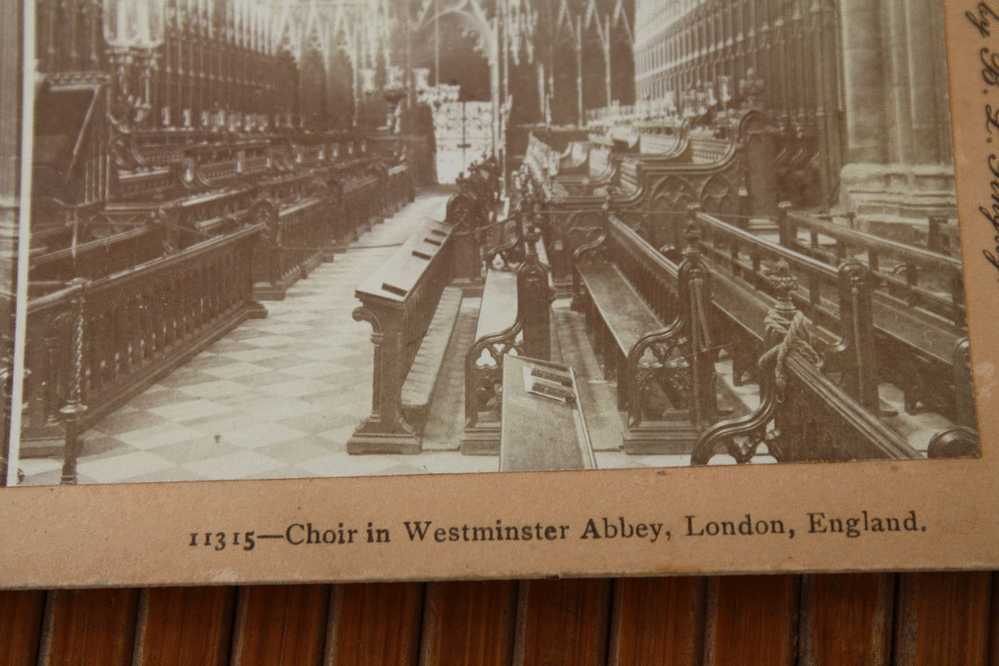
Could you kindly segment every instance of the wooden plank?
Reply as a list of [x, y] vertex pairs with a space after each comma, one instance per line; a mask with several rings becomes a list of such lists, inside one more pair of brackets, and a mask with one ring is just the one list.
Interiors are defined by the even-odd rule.
[[161, 588], [144, 590], [140, 600], [134, 666], [153, 664], [160, 666], [197, 664], [207, 666], [220, 666], [227, 663], [231, 644], [235, 589], [230, 587], [201, 587], [197, 588]]
[[741, 666], [745, 664], [765, 664], [769, 666], [791, 665], [795, 662], [796, 652], [795, 648], [798, 604], [798, 578], [794, 576], [735, 576], [712, 578], [709, 583], [705, 640], [704, 666]]
[[591, 300], [610, 331], [622, 353], [627, 354], [643, 335], [661, 329], [663, 325], [653, 311], [618, 268], [614, 265], [593, 263], [578, 267], [578, 271]]
[[99, 590], [52, 591], [49, 596], [45, 617], [39, 663], [43, 666], [83, 666], [93, 664], [110, 666], [130, 664], [133, 650], [139, 593], [135, 590], [106, 589]]
[[938, 664], [960, 664], [964, 666], [986, 665], [989, 639], [991, 588], [990, 573], [929, 573], [909, 574], [900, 576], [895, 639], [895, 665], [900, 666], [926, 666]]
[[841, 664], [862, 664], [866, 666], [887, 666], [891, 658], [891, 632], [895, 583], [894, 576], [887, 574], [848, 574], [838, 575], [806, 576], [802, 584], [803, 588], [800, 633], [800, 666], [835, 666]]
[[319, 665], [322, 660], [329, 614], [330, 587], [321, 585], [296, 585], [292, 586], [253, 586], [240, 589], [231, 663], [235, 666], [248, 666], [254, 664], [306, 666], [310, 664]]
[[516, 611], [517, 581], [494, 581], [490, 582], [459, 582], [435, 583], [428, 586], [424, 612], [420, 666], [507, 666], [512, 658]]
[[325, 666], [406, 666], [417, 663], [423, 595], [422, 584], [381, 583], [342, 585], [335, 587], [331, 617], [327, 641]]
[[548, 580], [521, 583], [513, 663], [517, 666], [596, 666], [605, 664], [608, 644], [611, 582], [605, 579], [582, 580]]
[[698, 577], [677, 577], [673, 578], [620, 579], [614, 582], [614, 610], [611, 625], [610, 652], [608, 663], [612, 666], [642, 666], [647, 665], [668, 666], [694, 666], [700, 663], [703, 647], [704, 612], [706, 592], [706, 579]]
[[0, 666], [18, 666], [35, 663], [37, 659], [46, 593], [39, 591], [0, 592]]

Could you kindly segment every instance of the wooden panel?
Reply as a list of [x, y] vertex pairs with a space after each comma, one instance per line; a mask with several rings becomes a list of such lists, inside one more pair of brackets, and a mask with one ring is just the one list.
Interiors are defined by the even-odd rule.
[[899, 666], [926, 666], [938, 664], [960, 664], [964, 666], [986, 665], [989, 638], [991, 583], [989, 573], [920, 573], [900, 576], [898, 606], [895, 636], [895, 663]]
[[795, 646], [798, 603], [798, 578], [793, 576], [734, 576], [711, 579], [709, 586], [705, 642], [705, 666], [742, 666], [746, 664], [777, 666], [794, 664], [796, 654]]
[[183, 666], [190, 664], [213, 666], [227, 663], [231, 644], [235, 589], [222, 587], [208, 588], [165, 588], [144, 590], [140, 603], [135, 652], [134, 665]]
[[265, 586], [245, 587], [240, 589], [232, 659], [232, 665], [247, 666], [253, 664], [301, 666], [321, 664], [329, 615], [330, 587], [320, 585], [297, 585], [293, 586]]
[[35, 662], [37, 658], [46, 592], [0, 592], [0, 666], [18, 666]]
[[424, 611], [421, 666], [506, 666], [511, 661], [516, 613], [517, 585], [515, 581], [463, 582], [437, 583], [428, 586]]
[[335, 586], [326, 659], [326, 666], [369, 666], [392, 665], [406, 666], [417, 663], [417, 657], [423, 596], [422, 584], [365, 584]]
[[610, 580], [550, 580], [525, 582], [521, 585], [514, 656], [516, 666], [581, 666], [605, 664], [609, 630]]
[[803, 584], [800, 636], [801, 666], [835, 666], [841, 664], [861, 664], [867, 666], [887, 666], [891, 655], [891, 626], [895, 585], [893, 576], [886, 574], [851, 574], [844, 575], [806, 576]]
[[991, 655], [989, 663], [993, 666], [999, 666], [999, 601], [997, 601], [999, 593], [999, 574], [993, 572], [992, 576], [992, 584], [991, 615], [990, 633]]
[[699, 664], [703, 649], [703, 630], [706, 583], [704, 578], [691, 577], [687, 578], [625, 579], [615, 581], [609, 664], [613, 666], [635, 665], [682, 666]]
[[47, 606], [39, 664], [46, 666], [88, 666], [92, 664], [110, 666], [130, 664], [134, 642], [139, 593], [135, 590], [51, 591]]

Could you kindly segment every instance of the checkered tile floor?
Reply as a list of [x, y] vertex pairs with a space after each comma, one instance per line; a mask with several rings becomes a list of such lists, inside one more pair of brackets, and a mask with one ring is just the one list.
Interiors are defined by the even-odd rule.
[[[497, 471], [496, 457], [466, 457], [455, 451], [433, 451], [414, 456], [350, 456], [345, 443], [360, 420], [370, 412], [372, 361], [369, 324], [352, 320], [355, 286], [384, 262], [428, 215], [442, 220], [447, 195], [431, 192], [361, 237], [352, 248], [295, 285], [282, 302], [265, 302], [270, 316], [244, 324], [88, 431], [79, 465], [80, 483], [99, 483], [408, 474]], [[27, 484], [58, 484], [60, 459], [22, 459], [19, 463]]]

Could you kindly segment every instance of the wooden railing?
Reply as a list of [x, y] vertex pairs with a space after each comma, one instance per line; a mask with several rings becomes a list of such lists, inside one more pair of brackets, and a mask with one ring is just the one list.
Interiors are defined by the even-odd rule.
[[[920, 454], [881, 420], [885, 408], [879, 397], [879, 383], [897, 379], [897, 367], [929, 363], [927, 345], [915, 345], [914, 334], [926, 339], [946, 332], [909, 328], [899, 305], [880, 292], [877, 276], [858, 260], [847, 256], [837, 266], [761, 238], [692, 207], [689, 213], [686, 249], [681, 255], [678, 242], [658, 251], [619, 218], [610, 216], [605, 232], [576, 252], [580, 260], [592, 248], [602, 248], [607, 260], [614, 263], [662, 322], [670, 322], [662, 331], [649, 330], [629, 355], [623, 374], [618, 374], [620, 407], [629, 413], [629, 432], [650, 426], [642, 407], [649, 402], [643, 395], [666, 366], [686, 368], [691, 412], [703, 415], [699, 420], [702, 429], [716, 419], [714, 390], [697, 392], [696, 388], [711, 382], [713, 371], [697, 373], [698, 350], [712, 360], [723, 347], [732, 358], [734, 383], [753, 381], [760, 384], [764, 406], [750, 419], [704, 431], [698, 461], [720, 453], [730, 453], [743, 463], [762, 450], [786, 460], [879, 457], [914, 457]], [[918, 404], [920, 408], [937, 411], [956, 425], [934, 436], [935, 451], [977, 451], [966, 340], [959, 329], [950, 330], [950, 353], [931, 363], [942, 392], [951, 396], [946, 404]], [[782, 416], [786, 443], [767, 447], [766, 423], [772, 429], [776, 406], [786, 403], [767, 382], [775, 374], [785, 376], [765, 356], [780, 344], [801, 351], [796, 338], [784, 343], [787, 330], [795, 320], [807, 321], [809, 353], [793, 361], [795, 381], [809, 384], [795, 389], [794, 398], [813, 402], [796, 404], [796, 413]], [[805, 443], [820, 434], [820, 427], [830, 428], [840, 443], [826, 437], [808, 449]], [[674, 347], [693, 344], [692, 349], [681, 354], [685, 363], [667, 363]], [[816, 414], [816, 424], [803, 418], [802, 414]], [[794, 326], [794, 335], [802, 334], [803, 323]]]
[[269, 202], [260, 202], [250, 214], [253, 220], [266, 223], [267, 231], [254, 258], [254, 277], [257, 297], [267, 300], [282, 300], [290, 287], [298, 280], [305, 277], [321, 263], [325, 257], [324, 249], [332, 244], [332, 228], [325, 197], [314, 196], [280, 208]]
[[251, 225], [231, 234], [212, 238], [181, 251], [93, 281], [76, 279], [65, 288], [28, 302], [27, 326], [31, 333], [26, 353], [25, 410], [25, 452], [30, 454], [33, 439], [65, 441], [63, 483], [75, 483], [80, 433], [249, 317], [265, 317], [267, 312], [253, 300], [252, 255], [264, 225]]
[[[759, 408], [744, 416], [719, 422], [704, 432], [695, 446], [691, 461], [695, 465], [708, 464], [715, 455], [726, 454], [739, 463], [747, 463], [762, 452], [778, 462], [848, 460], [877, 458], [910, 459], [923, 457], [901, 435], [881, 421], [875, 386], [874, 405], [861, 403], [865, 396], [852, 395], [823, 371], [824, 358], [820, 337], [807, 317], [795, 307], [792, 296], [796, 281], [785, 264], [773, 277], [774, 287], [779, 291], [777, 300], [764, 321], [766, 351], [759, 360], [761, 394]], [[865, 318], [864, 312], [853, 312], [849, 325]]]
[[[864, 274], [871, 300], [871, 324], [876, 334], [869, 345], [860, 345], [856, 354], [877, 354], [877, 370], [863, 390], [869, 395], [874, 378], [895, 383], [904, 391], [907, 411], [929, 410], [938, 412], [961, 425], [974, 427], [974, 419], [966, 405], [973, 404], [967, 370], [967, 332], [959, 322], [928, 309], [914, 307], [912, 302], [893, 293], [899, 286], [885, 283], [882, 275], [844, 252], [844, 262], [835, 264], [790, 247], [773, 243], [715, 217], [695, 210], [693, 216], [705, 235], [705, 251], [718, 269], [762, 293], [773, 294], [772, 286], [762, 270], [765, 262], [786, 261], [801, 284], [793, 295], [794, 302], [817, 326], [846, 335], [842, 321], [845, 309], [851, 307], [847, 294], [852, 293], [848, 278], [842, 275], [842, 265], [852, 266], [852, 279]], [[869, 236], [847, 230], [842, 236], [858, 247], [872, 248], [875, 255], [886, 248], [903, 253], [910, 260], [951, 272], [955, 260]], [[947, 297], [936, 297], [934, 303], [955, 312], [956, 297], [952, 294]], [[741, 369], [751, 367], [756, 361], [743, 359], [736, 365]], [[843, 356], [844, 362], [855, 369], [859, 361]], [[830, 233], [841, 233], [831, 228]]]
[[67, 282], [75, 277], [97, 279], [126, 269], [162, 255], [166, 251], [167, 231], [162, 225], [141, 222], [124, 231], [112, 232], [103, 237], [76, 243], [68, 239], [69, 246], [43, 252], [32, 257], [29, 270], [29, 278], [33, 283], [54, 281]]
[[[883, 238], [834, 223], [828, 218], [789, 211], [789, 204], [781, 204], [778, 220], [781, 244], [829, 263], [836, 263], [851, 257], [863, 259], [887, 293], [894, 295], [910, 307], [928, 310], [960, 326], [965, 323], [965, 301], [963, 283], [962, 261], [931, 249], [926, 249]], [[801, 230], [807, 234], [808, 239], [805, 243], [799, 238]], [[935, 280], [936, 284], [926, 285], [927, 279]]]
[[402, 387], [443, 293], [453, 275], [454, 223], [429, 221], [377, 271], [370, 276], [354, 293], [362, 305], [353, 311], [354, 320], [367, 322], [372, 326], [373, 362], [372, 413], [356, 428], [347, 445], [350, 452], [361, 453], [419, 451], [419, 437], [402, 413]]

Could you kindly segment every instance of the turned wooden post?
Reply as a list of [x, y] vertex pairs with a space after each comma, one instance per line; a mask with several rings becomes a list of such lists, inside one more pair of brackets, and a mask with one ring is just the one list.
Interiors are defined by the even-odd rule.
[[77, 278], [70, 283], [76, 290], [71, 300], [71, 305], [73, 312], [73, 326], [70, 341], [70, 357], [71, 365], [68, 392], [66, 404], [60, 409], [60, 416], [64, 424], [65, 436], [64, 458], [60, 484], [75, 485], [78, 479], [77, 466], [81, 446], [80, 435], [81, 426], [80, 422], [88, 407], [83, 403], [82, 393], [84, 374], [85, 314], [85, 288], [87, 281], [82, 278]]
[[[698, 203], [687, 204], [687, 220], [686, 229], [693, 227], [695, 229], [700, 229], [700, 222], [698, 218], [704, 208]], [[681, 224], [674, 224], [672, 229], [673, 245], [676, 248], [684, 247], [684, 230]]]
[[683, 251], [684, 262], [681, 268], [680, 294], [688, 301], [682, 304], [689, 331], [691, 351], [692, 401], [691, 420], [697, 429], [702, 429], [715, 420], [717, 412], [717, 400], [715, 388], [715, 354], [709, 321], [711, 306], [710, 274], [703, 262], [700, 247], [700, 234], [697, 226], [691, 223], [686, 230], [686, 245]]
[[842, 335], [845, 347], [844, 366], [845, 390], [864, 407], [876, 413], [881, 409], [878, 391], [878, 373], [871, 297], [874, 286], [869, 270], [857, 261], [851, 260], [842, 264], [839, 269], [839, 289], [840, 317], [843, 327]]
[[777, 221], [780, 245], [787, 247], [792, 247], [796, 239], [797, 231], [796, 226], [789, 214], [789, 212], [793, 205], [790, 201], [783, 201], [778, 204]]

